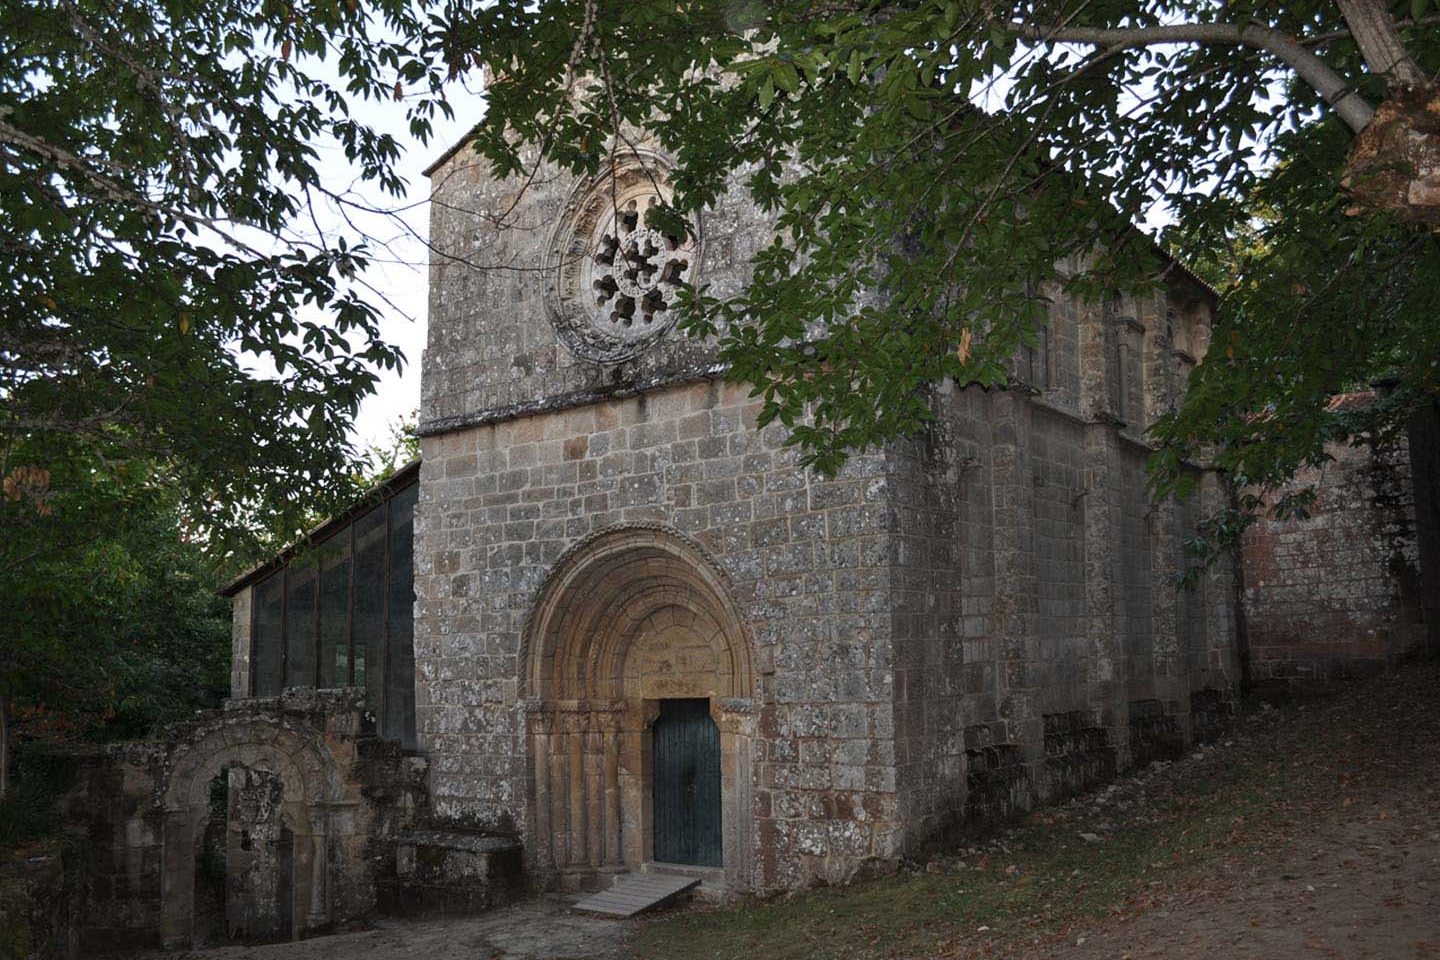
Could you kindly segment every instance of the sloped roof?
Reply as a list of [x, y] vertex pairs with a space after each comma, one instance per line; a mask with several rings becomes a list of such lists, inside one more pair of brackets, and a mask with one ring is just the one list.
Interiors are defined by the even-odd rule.
[[269, 559], [251, 568], [228, 583], [219, 591], [222, 596], [231, 597], [256, 581], [282, 568], [302, 550], [326, 538], [373, 507], [418, 481], [421, 461], [417, 458], [398, 469], [391, 477], [367, 490], [352, 507], [324, 521], [309, 531], [299, 540]]

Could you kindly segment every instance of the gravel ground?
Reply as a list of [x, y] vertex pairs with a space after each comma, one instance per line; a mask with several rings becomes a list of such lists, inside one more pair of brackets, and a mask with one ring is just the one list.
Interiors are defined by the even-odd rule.
[[503, 960], [617, 960], [628, 923], [578, 915], [568, 909], [574, 898], [546, 897], [492, 911], [479, 917], [420, 920], [385, 919], [376, 923], [371, 930], [315, 938], [298, 942], [260, 945], [238, 945], [186, 952], [127, 954], [123, 960]]

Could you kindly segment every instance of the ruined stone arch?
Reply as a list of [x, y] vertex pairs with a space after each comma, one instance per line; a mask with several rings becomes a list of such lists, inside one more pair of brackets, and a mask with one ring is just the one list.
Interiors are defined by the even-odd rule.
[[191, 942], [194, 922], [193, 884], [199, 835], [208, 816], [209, 786], [215, 776], [230, 767], [241, 767], [256, 774], [278, 780], [280, 786], [279, 823], [291, 837], [292, 858], [280, 889], [288, 890], [288, 902], [277, 905], [290, 920], [294, 935], [329, 923], [329, 838], [333, 812], [348, 805], [335, 759], [327, 747], [311, 735], [272, 720], [226, 714], [194, 730], [175, 746], [164, 777], [156, 783], [156, 799], [163, 819], [161, 881], [161, 938], [166, 947], [185, 946]]
[[751, 642], [726, 574], [698, 543], [660, 525], [629, 525], [603, 530], [576, 545], [562, 557], [538, 595], [523, 638], [524, 686], [529, 697], [530, 851], [533, 864], [541, 873], [556, 875], [563, 885], [579, 886], [597, 881], [604, 874], [634, 869], [651, 858], [649, 775], [650, 728], [664, 699], [705, 699], [720, 735], [724, 869], [727, 886], [738, 891], [752, 887], [751, 774], [748, 741], [753, 734], [755, 683]]
[[340, 779], [336, 763], [328, 748], [308, 736], [270, 721], [251, 718], [238, 720], [226, 717], [212, 723], [208, 731], [178, 748], [166, 781], [162, 805], [168, 810], [194, 804], [210, 779], [223, 768], [237, 762], [273, 763], [284, 780], [287, 800], [338, 799]]

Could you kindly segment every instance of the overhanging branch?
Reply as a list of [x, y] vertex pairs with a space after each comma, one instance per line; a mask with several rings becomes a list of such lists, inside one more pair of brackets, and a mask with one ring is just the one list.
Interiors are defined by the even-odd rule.
[[1268, 52], [1291, 67], [1299, 77], [1317, 91], [1353, 131], [1359, 132], [1370, 122], [1374, 112], [1370, 104], [1337, 73], [1294, 38], [1272, 29], [1255, 25], [1193, 23], [1129, 28], [1097, 28], [1030, 24], [1010, 21], [1003, 24], [1007, 29], [1028, 40], [1044, 43], [1072, 43], [1097, 47], [1108, 53], [1164, 44], [1188, 44], [1241, 46]]

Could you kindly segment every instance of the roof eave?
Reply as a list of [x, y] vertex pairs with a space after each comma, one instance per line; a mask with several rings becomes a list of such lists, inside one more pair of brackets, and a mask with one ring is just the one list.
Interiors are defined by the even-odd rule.
[[283, 567], [302, 548], [323, 539], [375, 505], [380, 500], [418, 481], [421, 462], [418, 458], [401, 467], [389, 478], [365, 491], [350, 508], [323, 521], [271, 558], [252, 567], [229, 582], [218, 591], [221, 596], [233, 597], [254, 582]]

